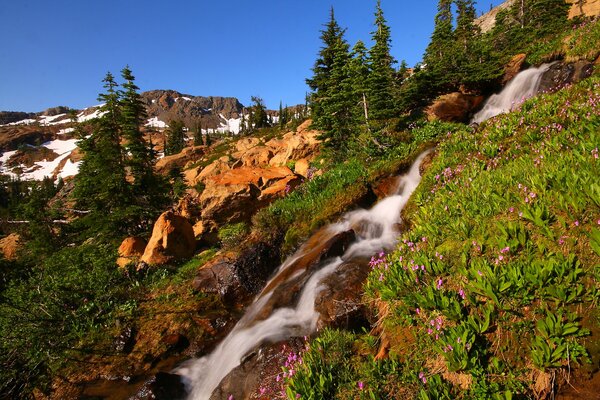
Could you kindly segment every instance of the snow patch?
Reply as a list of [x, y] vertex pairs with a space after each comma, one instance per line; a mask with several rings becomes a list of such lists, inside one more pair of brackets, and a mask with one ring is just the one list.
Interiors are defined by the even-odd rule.
[[69, 133], [75, 131], [75, 129], [71, 127], [72, 128], [67, 128], [59, 130], [57, 133], [57, 135], [60, 135]]
[[62, 170], [58, 175], [58, 177], [63, 178], [76, 175], [78, 174], [79, 166], [82, 162], [80, 161], [73, 163], [70, 159], [68, 160], [67, 160]]
[[83, 122], [98, 118], [106, 114], [108, 112], [106, 111], [101, 111], [100, 109], [96, 109], [94, 112], [88, 115], [84, 115], [84, 111], [77, 115], [77, 122]]
[[187, 101], [192, 101], [192, 99], [188, 97], [182, 96], [181, 98]]
[[41, 145], [51, 150], [60, 155], [73, 151], [77, 147], [77, 143], [78, 139], [60, 140], [56, 140], [50, 141]]
[[35, 119], [26, 119], [7, 124], [9, 126], [26, 125], [30, 125], [37, 122], [37, 120]]
[[4, 152], [0, 158], [0, 162], [1, 164], [5, 164], [15, 153], [16, 155], [17, 150], [13, 151], [10, 151]]
[[169, 126], [164, 122], [158, 119], [158, 117], [149, 118], [145, 126], [156, 128], [165, 128]]

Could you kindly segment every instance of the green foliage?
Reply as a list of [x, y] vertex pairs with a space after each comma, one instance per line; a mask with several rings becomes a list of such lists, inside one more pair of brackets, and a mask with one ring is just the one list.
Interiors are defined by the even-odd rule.
[[[391, 342], [401, 342], [389, 351], [412, 361], [411, 369], [396, 368], [396, 381], [417, 388], [417, 392], [401, 398], [511, 399], [532, 396], [533, 390], [526, 378], [533, 369], [573, 368], [588, 360], [585, 337], [589, 335], [590, 315], [598, 298], [598, 266], [600, 262], [600, 234], [597, 217], [600, 213], [600, 188], [596, 183], [599, 170], [597, 145], [600, 122], [597, 105], [600, 100], [600, 78], [595, 77], [551, 95], [542, 95], [523, 104], [520, 110], [487, 121], [476, 131], [446, 124], [412, 125], [412, 138], [420, 140], [441, 139], [433, 160], [404, 212], [410, 228], [402, 235], [398, 249], [370, 274], [365, 287], [367, 303], [386, 303], [390, 311], [382, 316], [379, 325]], [[370, 356], [355, 350], [345, 371], [361, 371], [351, 376], [354, 381], [372, 379], [363, 367], [370, 364]], [[433, 364], [441, 357], [445, 369], [457, 372], [456, 376], [429, 372], [424, 366]], [[385, 379], [376, 378], [368, 385], [381, 387]], [[336, 381], [329, 386], [344, 387], [346, 381]], [[369, 344], [378, 338], [360, 338]], [[309, 361], [304, 363], [307, 369], [313, 368]]]
[[229, 224], [224, 226], [219, 229], [218, 237], [220, 241], [224, 247], [230, 248], [234, 247], [239, 244], [244, 237], [248, 234], [249, 228], [247, 224], [243, 222], [239, 222], [241, 223]]
[[181, 152], [185, 146], [185, 126], [183, 122], [177, 120], [173, 120], [169, 122], [169, 126], [165, 132], [166, 136], [166, 140], [165, 155], [170, 155], [177, 154]]
[[49, 375], [65, 360], [92, 351], [90, 345], [95, 335], [105, 330], [118, 314], [119, 305], [131, 296], [128, 282], [114, 267], [114, 254], [106, 247], [81, 246], [76, 248], [67, 248], [57, 252], [32, 269], [29, 276], [21, 281], [14, 281], [0, 293], [0, 333], [3, 338], [0, 351], [0, 393], [14, 397], [24, 396], [35, 387], [44, 388], [48, 383]]

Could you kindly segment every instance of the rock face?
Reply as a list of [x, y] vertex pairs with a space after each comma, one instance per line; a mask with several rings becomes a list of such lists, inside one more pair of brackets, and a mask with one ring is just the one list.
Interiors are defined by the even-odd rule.
[[317, 329], [320, 330], [325, 327], [332, 327], [342, 329], [352, 329], [356, 330], [364, 326], [368, 326], [368, 320], [367, 311], [362, 301], [363, 285], [370, 271], [368, 260], [354, 260], [342, 264], [336, 268], [335, 272], [327, 277], [320, 283], [323, 287], [315, 300], [315, 309], [319, 312], [320, 316], [318, 322]]
[[0, 254], [5, 258], [10, 261], [17, 259], [18, 253], [22, 247], [22, 244], [20, 239], [20, 235], [16, 234], [17, 233], [13, 233], [1, 239], [0, 240]]
[[163, 174], [168, 174], [172, 170], [176, 168], [182, 169], [188, 162], [193, 161], [198, 159], [205, 154], [206, 150], [206, 146], [196, 146], [192, 147], [188, 147], [184, 148], [181, 152], [173, 155], [166, 156], [160, 159], [156, 163], [156, 172]]
[[130, 263], [135, 262], [144, 254], [145, 249], [147, 245], [146, 241], [142, 238], [136, 237], [129, 237], [124, 239], [118, 249], [118, 253], [117, 264], [122, 268], [126, 266]]
[[35, 113], [22, 112], [8, 111], [0, 111], [0, 125], [3, 125], [12, 123], [26, 119], [31, 119], [36, 117]]
[[179, 375], [160, 372], [145, 383], [138, 393], [129, 400], [181, 400], [185, 399], [187, 394], [183, 383]]
[[218, 294], [225, 305], [232, 305], [237, 301], [247, 298], [248, 294], [243, 287], [237, 274], [234, 265], [233, 257], [226, 255], [217, 258], [204, 266], [198, 273], [192, 284], [193, 291], [211, 294]]
[[525, 60], [527, 55], [523, 53], [514, 56], [508, 63], [504, 68], [504, 74], [501, 82], [503, 86], [504, 85], [515, 77], [525, 66]]
[[425, 111], [429, 120], [437, 120], [455, 122], [466, 122], [473, 111], [482, 104], [484, 97], [480, 96], [464, 94], [460, 92], [456, 92], [444, 95], [437, 98]]
[[571, 19], [581, 15], [592, 17], [600, 15], [600, 0], [566, 0], [567, 2], [572, 4], [572, 5], [569, 11], [569, 18]]
[[574, 63], [564, 63], [562, 62], [554, 63], [542, 76], [538, 90], [539, 92], [543, 92], [556, 90], [567, 84], [576, 83], [588, 77], [593, 73], [594, 64], [586, 61], [579, 61]]
[[167, 211], [159, 217], [154, 226], [151, 238], [148, 243], [142, 256], [141, 261], [150, 265], [158, 265], [168, 263], [174, 261], [187, 259], [193, 256], [195, 250], [196, 244], [192, 225], [183, 217], [175, 214], [171, 211]]
[[203, 129], [215, 129], [221, 126], [225, 119], [238, 118], [241, 114], [244, 107], [236, 98], [226, 97], [207, 97], [187, 95], [171, 90], [153, 90], [141, 94], [143, 100], [147, 109], [147, 113], [150, 118], [157, 117], [162, 121], [180, 120], [188, 127], [193, 127], [200, 123]]

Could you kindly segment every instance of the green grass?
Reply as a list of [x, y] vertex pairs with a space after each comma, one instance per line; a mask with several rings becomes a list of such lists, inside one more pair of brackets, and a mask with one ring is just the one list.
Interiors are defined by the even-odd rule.
[[[411, 228], [403, 235], [396, 251], [386, 257], [385, 267], [372, 272], [366, 285], [366, 301], [382, 310], [375, 337], [367, 334], [353, 338], [355, 342], [374, 343], [382, 336], [390, 343], [388, 358], [379, 362], [372, 359], [378, 347], [360, 351], [354, 348], [347, 367], [337, 366], [335, 379], [326, 385], [334, 388], [332, 398], [395, 398], [442, 399], [492, 399], [533, 398], [536, 380], [581, 368], [589, 368], [590, 359], [598, 363], [597, 337], [590, 336], [590, 331], [598, 331], [597, 318], [592, 315], [600, 299], [600, 161], [597, 147], [600, 142], [600, 78], [595, 76], [575, 86], [528, 101], [516, 112], [489, 120], [476, 133], [465, 129], [456, 130], [439, 144], [435, 158], [405, 210]], [[304, 398], [310, 398], [309, 378], [324, 364], [337, 365], [335, 357], [322, 352], [305, 359], [295, 376], [288, 380], [290, 387]], [[321, 340], [339, 341], [334, 331]], [[362, 390], [356, 386], [359, 381], [364, 383]], [[394, 375], [393, 383], [385, 379]]]

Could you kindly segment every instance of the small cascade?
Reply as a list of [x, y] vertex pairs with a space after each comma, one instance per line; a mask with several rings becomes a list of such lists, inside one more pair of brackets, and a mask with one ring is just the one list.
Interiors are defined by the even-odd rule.
[[540, 82], [543, 75], [549, 69], [552, 64], [544, 64], [539, 67], [533, 67], [523, 71], [516, 75], [505, 87], [500, 93], [492, 95], [485, 103], [483, 107], [472, 119], [471, 123], [480, 123], [499, 114], [506, 113], [512, 111], [526, 100], [537, 94]]
[[[315, 310], [315, 299], [319, 294], [322, 281], [345, 262], [360, 258], [369, 258], [382, 250], [387, 251], [394, 247], [399, 233], [397, 227], [400, 220], [400, 213], [420, 181], [419, 166], [428, 151], [421, 154], [415, 161], [407, 174], [399, 178], [400, 192], [382, 200], [369, 210], [363, 209], [347, 213], [340, 222], [328, 226], [318, 232], [310, 239], [292, 256], [283, 263], [231, 332], [215, 349], [212, 353], [202, 358], [188, 361], [174, 371], [181, 375], [188, 388], [189, 400], [208, 400], [223, 379], [250, 353], [263, 343], [276, 342], [292, 337], [311, 335], [316, 331], [320, 314]], [[319, 251], [317, 246], [351, 230], [356, 230], [356, 240], [346, 248], [342, 255], [315, 260], [315, 254]], [[288, 292], [297, 286], [298, 296], [289, 296], [296, 299], [294, 303], [281, 306], [280, 292]]]

